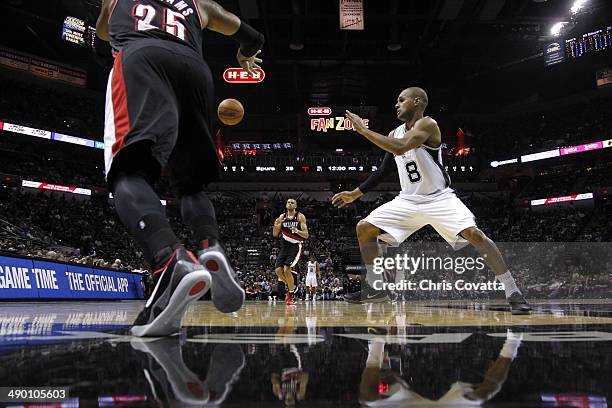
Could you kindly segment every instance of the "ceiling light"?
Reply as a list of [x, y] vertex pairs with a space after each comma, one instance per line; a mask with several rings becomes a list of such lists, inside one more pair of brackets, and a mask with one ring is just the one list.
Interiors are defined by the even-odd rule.
[[571, 8], [570, 9], [571, 13], [575, 14], [579, 12], [584, 6], [587, 2], [589, 0], [575, 0]]
[[562, 29], [567, 23], [568, 22], [560, 22], [556, 23], [551, 27], [550, 32], [551, 35], [555, 36], [559, 35]]

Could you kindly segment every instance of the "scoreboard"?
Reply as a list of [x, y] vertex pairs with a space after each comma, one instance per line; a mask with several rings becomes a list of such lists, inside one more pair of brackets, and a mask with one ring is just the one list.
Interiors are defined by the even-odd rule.
[[556, 39], [546, 44], [543, 49], [544, 60], [545, 66], [554, 65], [569, 60], [575, 59], [587, 54], [591, 54], [612, 48], [612, 26], [608, 26], [606, 29], [601, 29], [571, 38], [565, 40], [564, 44], [562, 40]]
[[582, 37], [574, 37], [565, 41], [565, 50], [567, 58], [571, 59], [576, 58], [588, 53], [598, 52], [612, 47], [611, 41], [612, 39], [612, 26], [592, 32], [583, 34]]
[[89, 48], [93, 48], [96, 35], [96, 31], [94, 27], [88, 26], [84, 20], [71, 16], [67, 16], [64, 20], [62, 31], [62, 40]]
[[[269, 164], [255, 165], [238, 162], [223, 165], [223, 170], [227, 173], [283, 173], [288, 174], [321, 173], [325, 173], [329, 174], [334, 173], [357, 174], [376, 172], [378, 165], [349, 164], [349, 165], [338, 162], [334, 164], [332, 159], [332, 163], [323, 165], [304, 163], [286, 164], [282, 165], [276, 164]], [[452, 176], [460, 175], [465, 176], [476, 175], [478, 171], [478, 160], [472, 157], [449, 157], [444, 159], [444, 169]]]
[[85, 46], [87, 42], [86, 39], [86, 33], [87, 27], [84, 20], [79, 19], [75, 17], [67, 16], [64, 20], [62, 34], [62, 40], [64, 40], [78, 45]]
[[248, 165], [232, 164], [223, 166], [224, 171], [228, 173], [305, 173], [354, 173], [373, 172], [377, 170], [378, 166], [342, 165], [265, 165], [258, 166], [252, 165]]

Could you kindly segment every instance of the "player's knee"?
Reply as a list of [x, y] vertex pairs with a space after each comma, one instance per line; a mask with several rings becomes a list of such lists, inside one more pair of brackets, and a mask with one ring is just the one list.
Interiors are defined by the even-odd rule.
[[367, 240], [376, 237], [378, 228], [371, 224], [363, 220], [358, 222], [356, 229], [357, 236], [359, 240]]
[[474, 245], [481, 244], [487, 240], [486, 235], [479, 229], [475, 227], [471, 227], [462, 231], [461, 234], [467, 241]]

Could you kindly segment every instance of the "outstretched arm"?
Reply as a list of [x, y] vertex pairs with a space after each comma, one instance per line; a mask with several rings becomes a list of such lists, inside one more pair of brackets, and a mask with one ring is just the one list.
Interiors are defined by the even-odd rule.
[[254, 68], [259, 68], [258, 64], [263, 61], [257, 57], [265, 41], [263, 34], [260, 33], [241, 20], [234, 14], [226, 10], [213, 0], [197, 0], [199, 6], [202, 11], [202, 27], [222, 34], [232, 38], [240, 43], [240, 47], [238, 51], [237, 58], [240, 66], [250, 73], [253, 73]]
[[386, 137], [365, 127], [361, 118], [357, 115], [347, 111], [347, 116], [351, 121], [356, 132], [364, 136], [373, 143], [382, 149], [396, 155], [401, 155], [408, 151], [417, 147], [426, 142], [440, 132], [437, 123], [432, 119], [427, 117], [417, 121], [412, 129], [406, 132], [404, 137], [400, 139], [390, 137]]
[[340, 208], [356, 200], [376, 186], [390, 173], [394, 166], [393, 161], [394, 161], [392, 153], [387, 152], [377, 170], [370, 175], [359, 187], [351, 191], [345, 191], [335, 194], [332, 198], [332, 203], [335, 207]]

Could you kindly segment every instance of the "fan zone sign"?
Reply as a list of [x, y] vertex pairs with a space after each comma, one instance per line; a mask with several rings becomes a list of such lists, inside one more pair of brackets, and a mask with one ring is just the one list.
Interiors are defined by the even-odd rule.
[[[310, 118], [310, 129], [313, 131], [322, 132], [326, 132], [329, 130], [343, 131], [348, 130], [353, 130], [353, 124], [348, 118], [339, 116], [341, 117], [321, 118]], [[368, 119], [363, 119], [364, 125], [368, 128], [369, 121]]]

